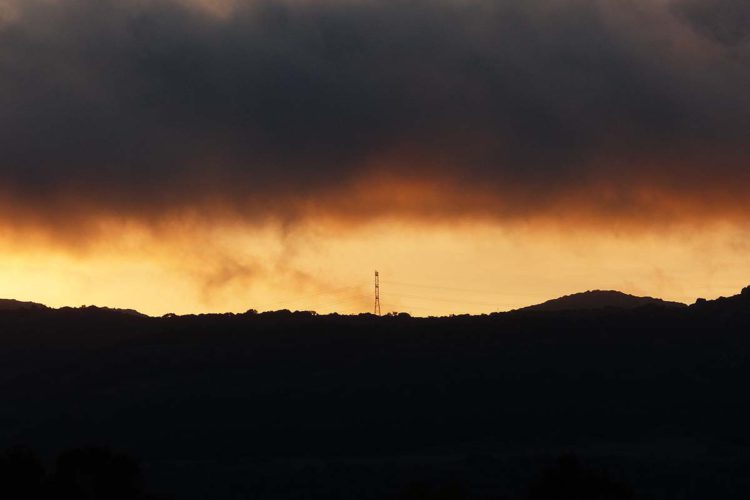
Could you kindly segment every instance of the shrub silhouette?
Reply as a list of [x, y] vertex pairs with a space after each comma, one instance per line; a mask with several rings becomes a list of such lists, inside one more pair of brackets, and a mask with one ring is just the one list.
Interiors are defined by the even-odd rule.
[[635, 497], [632, 489], [626, 485], [608, 478], [605, 474], [584, 469], [575, 455], [565, 455], [559, 458], [555, 466], [549, 469], [536, 481], [531, 485], [527, 500], [631, 500]]
[[54, 473], [47, 475], [41, 462], [31, 451], [24, 448], [12, 448], [0, 454], [0, 498], [32, 500], [151, 500], [156, 498], [142, 491], [140, 469], [136, 461], [125, 454], [113, 452], [105, 448], [82, 448], [63, 452], [57, 460]]
[[64, 499], [111, 500], [127, 500], [143, 498], [140, 486], [140, 471], [136, 462], [131, 458], [125, 455], [116, 453], [104, 448], [87, 448], [68, 451], [61, 454], [57, 461], [56, 470], [51, 480], [51, 484], [59, 497]]
[[407, 485], [401, 492], [398, 497], [399, 500], [469, 500], [469, 495], [465, 489], [459, 483], [451, 483], [437, 487], [424, 482], [414, 482]]
[[30, 450], [21, 447], [8, 449], [0, 454], [0, 498], [37, 500], [43, 498], [43, 491], [45, 476], [45, 470], [41, 463]]

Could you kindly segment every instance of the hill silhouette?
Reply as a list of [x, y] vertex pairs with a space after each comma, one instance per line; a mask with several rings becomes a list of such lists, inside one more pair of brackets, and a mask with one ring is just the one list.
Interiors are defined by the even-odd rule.
[[[49, 458], [66, 450], [91, 445], [124, 451], [139, 458], [156, 491], [173, 492], [176, 499], [231, 498], [278, 500], [297, 498], [353, 498], [371, 500], [395, 499], [408, 483], [429, 483], [433, 492], [460, 490], [462, 498], [537, 498], [562, 481], [575, 491], [623, 491], [635, 498], [699, 498], [744, 499], [750, 497], [750, 401], [745, 395], [750, 372], [750, 290], [737, 295], [678, 308], [656, 302], [645, 307], [546, 311], [525, 310], [487, 315], [431, 318], [287, 312], [144, 317], [100, 308], [22, 309], [0, 312], [0, 449], [22, 444]], [[568, 452], [575, 453], [591, 472], [566, 466], [543, 477], [533, 491], [524, 490], [553, 459]], [[606, 482], [597, 471], [610, 470]]]
[[53, 470], [48, 470], [39, 458], [29, 449], [15, 447], [0, 452], [0, 497], [15, 500], [157, 500], [155, 496], [145, 493], [142, 489], [141, 471], [137, 461], [125, 454], [119, 453], [103, 448], [86, 448], [66, 450], [58, 456]]
[[542, 303], [522, 308], [519, 310], [534, 311], [555, 311], [578, 310], [588, 310], [606, 308], [633, 309], [650, 305], [669, 307], [686, 307], [684, 303], [666, 301], [659, 298], [636, 296], [613, 290], [592, 290], [564, 296], [546, 301]]
[[134, 309], [126, 308], [115, 308], [100, 306], [80, 306], [82, 307], [76, 308], [65, 307], [60, 309], [71, 309], [86, 310], [92, 312], [109, 312], [117, 314], [122, 314], [131, 316], [144, 317], [144, 318], [149, 316]]
[[[49, 306], [40, 303], [25, 301], [21, 301], [13, 299], [0, 299], [0, 311], [12, 311], [28, 309], [35, 309], [39, 310], [43, 309], [48, 310], [53, 310]], [[148, 316], [134, 309], [122, 308], [114, 308], [98, 306], [89, 306], [73, 307], [66, 306], [58, 309], [59, 310], [87, 310], [91, 312], [98, 311], [104, 311], [135, 316], [145, 317]]]
[[20, 301], [13, 299], [0, 299], [0, 311], [6, 311], [24, 309], [47, 309], [47, 306], [39, 303], [32, 302]]
[[[636, 296], [613, 290], [591, 290], [584, 292], [576, 293], [549, 300], [539, 304], [531, 305], [516, 310], [521, 311], [554, 311], [587, 310], [607, 308], [632, 309], [649, 305], [672, 307], [686, 307], [684, 303], [667, 301], [659, 298]], [[41, 309], [51, 309], [43, 304], [32, 302], [24, 302], [11, 299], [0, 299], [0, 310], [12, 310], [36, 308]], [[64, 310], [79, 309], [106, 311], [145, 317], [146, 315], [134, 309], [124, 308], [114, 308], [98, 306], [82, 306], [78, 308], [68, 307], [59, 308]], [[177, 316], [172, 313], [166, 316]]]

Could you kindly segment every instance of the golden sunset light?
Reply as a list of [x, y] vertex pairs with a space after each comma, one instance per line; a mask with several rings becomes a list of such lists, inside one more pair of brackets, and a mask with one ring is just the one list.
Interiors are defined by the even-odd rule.
[[722, 12], [706, 18], [702, 0], [568, 3], [448, 1], [397, 7], [386, 2], [186, 0], [109, 0], [94, 7], [90, 0], [66, 2], [3, 0], [0, 38], [2, 157], [0, 185], [1, 293], [53, 305], [99, 304], [156, 314], [282, 308], [351, 313], [371, 310], [373, 269], [383, 269], [383, 299], [389, 310], [428, 315], [505, 311], [563, 293], [608, 288], [688, 302], [729, 293], [750, 277], [745, 254], [750, 209], [747, 143], [750, 102], [743, 27]]
[[0, 0], [0, 500], [747, 500], [750, 496], [750, 399], [746, 398], [750, 369], [750, 0]]
[[178, 225], [158, 235], [142, 230], [119, 231], [120, 226], [83, 248], [4, 242], [2, 253], [0, 295], [56, 306], [91, 304], [122, 308], [133, 308], [151, 315], [282, 309], [347, 313], [371, 312], [373, 304], [372, 270], [381, 270], [381, 300], [385, 311], [406, 312], [418, 316], [506, 311], [578, 291], [611, 289], [692, 304], [696, 299], [731, 295], [750, 279], [750, 240], [746, 231], [736, 225], [677, 228], [641, 233], [630, 230], [570, 229], [519, 223], [505, 227], [496, 224], [460, 222], [445, 226], [435, 224], [384, 221], [351, 227], [312, 224], [288, 229], [278, 225], [265, 227]]

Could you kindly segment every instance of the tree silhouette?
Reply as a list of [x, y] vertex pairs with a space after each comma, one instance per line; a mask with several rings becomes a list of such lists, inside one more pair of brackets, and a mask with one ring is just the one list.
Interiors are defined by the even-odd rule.
[[527, 500], [630, 500], [634, 498], [634, 493], [629, 486], [609, 478], [605, 474], [583, 468], [575, 455], [565, 455], [559, 458], [555, 466], [545, 471], [543, 475], [531, 485]]
[[402, 490], [398, 497], [399, 500], [468, 500], [469, 494], [461, 484], [453, 482], [437, 487], [427, 483], [417, 481], [409, 484]]
[[41, 463], [31, 451], [25, 448], [15, 447], [0, 453], [0, 498], [37, 500], [43, 498], [43, 491], [45, 476], [45, 470]]
[[60, 455], [57, 461], [56, 470], [51, 480], [54, 488], [62, 498], [94, 500], [104, 499], [117, 500], [127, 500], [143, 498], [140, 486], [140, 471], [137, 463], [131, 458], [125, 455], [113, 452], [104, 448], [85, 448], [67, 451]]
[[67, 451], [61, 454], [57, 460], [54, 473], [47, 475], [41, 462], [30, 450], [23, 448], [12, 448], [0, 454], [0, 498], [16, 500], [149, 500], [156, 498], [142, 491], [140, 469], [136, 461], [125, 454], [113, 452], [105, 448], [83, 448]]

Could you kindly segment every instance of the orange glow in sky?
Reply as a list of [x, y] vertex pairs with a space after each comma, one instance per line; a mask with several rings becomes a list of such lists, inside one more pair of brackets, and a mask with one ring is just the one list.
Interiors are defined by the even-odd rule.
[[402, 311], [421, 316], [502, 311], [536, 303], [565, 294], [594, 289], [613, 289], [685, 302], [733, 294], [750, 282], [750, 236], [739, 226], [714, 224], [699, 231], [687, 227], [640, 233], [513, 224], [468, 223], [440, 224], [382, 221], [345, 229], [324, 224], [307, 224], [289, 229], [271, 224], [253, 228], [241, 225], [172, 225], [170, 230], [158, 236], [137, 226], [116, 228], [80, 249], [31, 239], [24, 242], [6, 238], [0, 246], [0, 297], [41, 302], [51, 306], [91, 304], [135, 309], [151, 314], [285, 309], [348, 313], [369, 312], [373, 305], [373, 270], [380, 270], [383, 312]]

